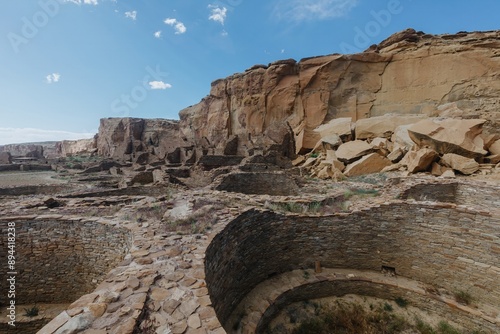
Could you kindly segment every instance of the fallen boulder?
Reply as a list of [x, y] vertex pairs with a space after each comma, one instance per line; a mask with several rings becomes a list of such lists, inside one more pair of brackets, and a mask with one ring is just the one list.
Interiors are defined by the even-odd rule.
[[449, 153], [441, 157], [441, 162], [447, 166], [451, 167], [452, 169], [457, 171], [465, 175], [469, 175], [474, 173], [479, 170], [479, 164], [474, 159], [468, 158], [457, 154]]
[[358, 120], [355, 127], [356, 139], [367, 139], [379, 137], [390, 138], [397, 127], [404, 125], [413, 124], [427, 117], [423, 115], [387, 115]]
[[409, 172], [412, 173], [422, 172], [428, 170], [431, 165], [434, 161], [438, 159], [438, 152], [428, 148], [424, 148], [417, 151], [409, 151], [401, 161], [401, 164], [407, 166]]
[[392, 164], [390, 160], [376, 153], [371, 153], [358, 160], [347, 166], [343, 174], [350, 177], [352, 176], [356, 176], [375, 173], [381, 172], [385, 168]]
[[336, 135], [342, 138], [347, 141], [352, 139], [352, 127], [353, 125], [351, 117], [346, 117], [344, 118], [337, 118], [332, 120], [325, 124], [321, 125], [314, 130], [315, 132], [319, 133], [322, 138], [332, 135]]
[[426, 119], [415, 124], [408, 129], [409, 136], [415, 143], [421, 147], [431, 147], [440, 154], [454, 153], [469, 158], [477, 158], [486, 155], [487, 151], [474, 143], [474, 139], [482, 132], [482, 126], [486, 121], [482, 119], [473, 119], [467, 120], [449, 119], [439, 120]]
[[374, 150], [371, 145], [364, 141], [358, 140], [353, 141], [349, 142], [340, 145], [336, 152], [337, 157], [341, 162], [350, 163], [361, 157], [370, 153]]

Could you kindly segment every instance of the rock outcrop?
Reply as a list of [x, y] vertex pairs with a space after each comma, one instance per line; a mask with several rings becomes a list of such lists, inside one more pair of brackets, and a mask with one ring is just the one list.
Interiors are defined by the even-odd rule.
[[[443, 154], [452, 153], [481, 162], [493, 163], [500, 159], [498, 139], [500, 120], [500, 83], [497, 79], [500, 75], [500, 31], [464, 33], [453, 35], [429, 35], [409, 29], [392, 36], [378, 45], [360, 54], [344, 55], [337, 54], [303, 59], [298, 62], [292, 59], [252, 67], [246, 71], [212, 82], [210, 94], [197, 104], [180, 111], [180, 121], [129, 118], [101, 120], [97, 143], [98, 153], [102, 156], [144, 164], [167, 162], [171, 164], [192, 164], [211, 156], [222, 161], [276, 152], [292, 160], [301, 155], [307, 155], [294, 165], [313, 169], [312, 174], [325, 177], [339, 174], [342, 170], [326, 162], [326, 151], [336, 151], [335, 162], [351, 164], [368, 154], [375, 153], [382, 157], [379, 167], [386, 165], [387, 160], [414, 171], [428, 171]], [[354, 155], [345, 155], [344, 150], [354, 145], [362, 146], [363, 150]], [[438, 155], [417, 151], [424, 148], [434, 150]], [[392, 171], [399, 166], [385, 166]], [[409, 159], [399, 162], [407, 154]], [[306, 156], [312, 152], [317, 156]]]
[[178, 122], [164, 119], [115, 118], [100, 119], [99, 131], [96, 144], [99, 155], [116, 159], [130, 161], [140, 153], [144, 152], [148, 152], [159, 160], [164, 160], [170, 155], [172, 160], [176, 160], [174, 153], [176, 149], [180, 147]]
[[0, 152], [0, 164], [11, 164], [12, 162], [12, 157], [10, 153], [11, 152]]
[[[412, 114], [455, 117], [480, 118], [487, 120], [485, 131], [490, 132], [498, 128], [500, 116], [497, 106], [500, 102], [500, 83], [497, 79], [500, 74], [500, 58], [497, 53], [500, 42], [500, 32], [480, 32], [433, 36], [410, 29], [390, 37], [379, 45], [361, 54], [347, 55], [331, 55], [304, 59], [298, 62], [291, 60], [278, 61], [265, 66], [255, 66], [245, 72], [212, 82], [211, 93], [199, 103], [180, 111], [180, 128], [182, 141], [221, 154], [230, 139], [238, 136], [237, 155], [246, 155], [254, 149], [267, 129], [276, 124], [288, 124], [294, 135], [296, 153], [303, 153], [314, 148], [320, 137], [316, 128], [335, 119], [349, 117], [354, 121], [390, 113], [401, 115]], [[374, 133], [378, 137], [384, 133]]]
[[58, 144], [57, 151], [61, 156], [69, 156], [83, 154], [89, 154], [97, 152], [97, 137], [88, 139], [72, 140], [66, 140], [62, 141]]

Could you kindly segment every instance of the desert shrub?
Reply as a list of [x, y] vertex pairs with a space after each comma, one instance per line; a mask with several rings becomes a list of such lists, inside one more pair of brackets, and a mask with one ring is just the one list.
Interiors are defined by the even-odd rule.
[[445, 321], [441, 321], [438, 325], [438, 333], [441, 334], [461, 334], [461, 332], [446, 322]]
[[405, 300], [407, 299], [401, 297], [397, 297], [396, 299], [395, 297], [395, 301], [398, 306], [402, 308], [405, 308], [408, 304], [408, 300]]
[[455, 300], [460, 303], [465, 305], [469, 305], [471, 304], [473, 299], [470, 293], [461, 290], [455, 292], [454, 295]]
[[33, 307], [29, 308], [24, 308], [25, 312], [25, 316], [30, 317], [35, 317], [39, 315], [39, 309], [35, 304]]

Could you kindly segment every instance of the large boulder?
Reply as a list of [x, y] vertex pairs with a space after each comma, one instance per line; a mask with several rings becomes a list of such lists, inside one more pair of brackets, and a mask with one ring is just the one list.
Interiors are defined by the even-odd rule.
[[357, 140], [354, 141], [348, 142], [340, 145], [336, 152], [337, 157], [340, 161], [348, 163], [352, 162], [361, 157], [368, 154], [373, 151], [373, 147], [365, 141]]
[[343, 174], [350, 177], [355, 176], [376, 173], [381, 172], [385, 168], [392, 164], [390, 160], [376, 153], [371, 153], [358, 160], [347, 166]]
[[444, 155], [441, 159], [442, 163], [463, 174], [468, 175], [472, 174], [479, 170], [479, 165], [474, 159], [468, 158], [460, 155], [449, 153]]
[[389, 138], [391, 137], [397, 127], [404, 125], [413, 124], [425, 118], [425, 115], [385, 115], [381, 116], [358, 120], [355, 127], [356, 139], [370, 139], [378, 137]]
[[333, 119], [327, 123], [321, 125], [314, 130], [315, 132], [319, 133], [322, 138], [328, 137], [329, 136], [334, 135], [338, 136], [347, 140], [351, 139], [353, 126], [352, 117], [345, 117], [343, 118], [339, 118]]
[[415, 124], [408, 129], [409, 136], [419, 147], [430, 147], [441, 154], [453, 153], [472, 158], [480, 157], [486, 155], [487, 153], [482, 146], [478, 146], [474, 141], [477, 136], [482, 132], [482, 127], [486, 120], [480, 119], [469, 119], [465, 120], [455, 119], [426, 119]]
[[413, 126], [413, 124], [409, 124], [407, 125], [403, 125], [399, 126], [395, 129], [393, 134], [391, 138], [391, 140], [396, 146], [400, 147], [403, 151], [408, 151], [413, 148], [415, 144], [411, 138], [410, 137], [408, 131], [409, 128]]
[[424, 148], [417, 151], [409, 151], [401, 161], [401, 164], [407, 166], [409, 172], [412, 173], [423, 172], [428, 170], [434, 161], [435, 162], [439, 157], [439, 154], [435, 151], [429, 148]]
[[496, 140], [496, 141], [492, 143], [489, 147], [489, 152], [493, 155], [500, 155], [500, 140]]

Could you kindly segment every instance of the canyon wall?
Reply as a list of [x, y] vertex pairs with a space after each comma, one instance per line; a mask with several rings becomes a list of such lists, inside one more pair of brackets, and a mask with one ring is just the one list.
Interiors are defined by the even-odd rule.
[[[209, 94], [197, 104], [180, 111], [180, 121], [135, 119], [131, 118], [101, 120], [97, 144], [99, 154], [108, 157], [131, 159], [140, 152], [146, 152], [163, 161], [169, 154], [172, 162], [196, 161], [202, 155], [235, 155], [246, 156], [263, 151], [272, 150], [280, 152], [285, 156], [292, 157], [297, 153], [307, 152], [315, 146], [321, 136], [314, 129], [336, 118], [349, 117], [354, 121], [370, 117], [391, 114], [417, 114], [431, 116], [486, 119], [485, 133], [497, 132], [500, 124], [500, 79], [500, 31], [464, 33], [452, 35], [429, 35], [409, 29], [392, 36], [362, 53], [350, 55], [337, 54], [303, 59], [298, 62], [292, 59], [277, 61], [268, 65], [257, 65], [245, 71], [213, 82]], [[185, 152], [192, 149], [197, 152]]]
[[210, 147], [220, 153], [234, 136], [238, 137], [238, 154], [243, 154], [264, 142], [281, 143], [283, 136], [268, 137], [267, 133], [277, 133], [276, 129], [291, 129], [294, 135], [296, 152], [313, 148], [319, 138], [314, 128], [335, 118], [350, 117], [354, 120], [391, 113], [473, 118], [486, 118], [489, 122], [486, 127], [490, 132], [500, 122], [499, 104], [500, 76], [500, 32], [461, 33], [454, 35], [432, 36], [409, 29], [393, 36], [363, 53], [351, 55], [331, 55], [305, 59], [298, 62], [291, 60], [280, 61], [267, 65], [255, 66], [243, 73], [239, 73], [212, 83], [210, 94], [198, 104], [180, 111], [180, 131], [183, 139], [200, 147]]

